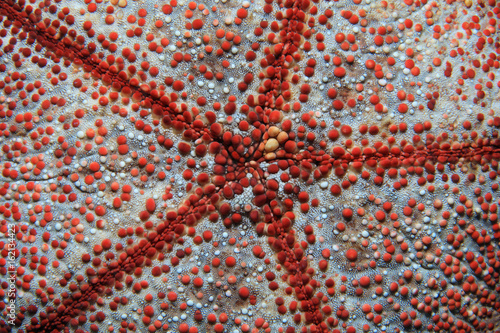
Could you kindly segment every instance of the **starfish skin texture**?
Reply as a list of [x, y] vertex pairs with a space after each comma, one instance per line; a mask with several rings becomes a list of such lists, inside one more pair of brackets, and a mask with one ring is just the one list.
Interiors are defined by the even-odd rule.
[[83, 0], [73, 1], [5, 0], [0, 3], [0, 162], [1, 178], [0, 332], [349, 332], [498, 332], [500, 278], [498, 206], [499, 110], [499, 3], [491, 1], [334, 1], [290, 0], [189, 2], [179, 1]]

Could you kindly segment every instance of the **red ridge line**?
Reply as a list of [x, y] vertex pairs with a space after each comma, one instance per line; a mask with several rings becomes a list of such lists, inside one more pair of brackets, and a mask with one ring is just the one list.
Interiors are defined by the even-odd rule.
[[[433, 149], [429, 151], [417, 151], [413, 153], [402, 153], [403, 161], [402, 160], [403, 165], [409, 162], [411, 163], [411, 159], [414, 159], [416, 164], [420, 160], [430, 161], [434, 163], [439, 163], [443, 164], [447, 163], [454, 164], [463, 158], [466, 162], [479, 163], [484, 159], [488, 161], [496, 160], [500, 159], [500, 142], [496, 142], [489, 146], [485, 146], [478, 148], [466, 148], [458, 150], [453, 150]], [[389, 155], [385, 158], [396, 158], [398, 157]]]
[[76, 65], [83, 66], [84, 70], [91, 73], [95, 79], [101, 79], [104, 84], [112, 86], [114, 90], [130, 94], [135, 101], [140, 102], [142, 107], [151, 108], [154, 114], [162, 117], [163, 122], [180, 130], [184, 129], [193, 131], [190, 137], [194, 140], [205, 134], [210, 134], [210, 129], [204, 124], [199, 122], [193, 123], [193, 114], [187, 110], [186, 106], [182, 105], [180, 110], [175, 102], [177, 97], [153, 93], [148, 85], [140, 83], [138, 79], [132, 78], [126, 72], [108, 64], [93, 53], [92, 48], [86, 48], [66, 37], [55, 38], [47, 29], [39, 17], [33, 13], [26, 12], [26, 8], [21, 8], [15, 1], [0, 2], [0, 15], [6, 16], [9, 20], [16, 21], [23, 30], [28, 33], [28, 43], [32, 44], [36, 41], [40, 45], [55, 53], [56, 57], [62, 57], [70, 60]]
[[88, 284], [81, 285], [79, 290], [63, 301], [57, 309], [47, 308], [47, 313], [40, 313], [38, 323], [32, 323], [26, 327], [26, 333], [37, 333], [59, 331], [63, 330], [72, 318], [88, 307], [89, 303], [97, 300], [97, 296], [104, 292], [106, 288], [112, 287], [128, 273], [136, 267], [143, 266], [146, 260], [153, 257], [164, 249], [166, 245], [171, 243], [183, 234], [186, 226], [193, 226], [208, 212], [216, 210], [213, 204], [218, 203], [220, 196], [215, 191], [215, 186], [209, 186], [204, 189], [198, 187], [185, 203], [176, 211], [167, 213], [167, 220], [157, 226], [155, 232], [151, 232], [137, 244], [121, 253], [119, 258], [96, 272], [87, 270], [87, 274], [89, 278]]
[[[432, 149], [414, 150], [412, 146], [408, 149], [400, 151], [399, 147], [392, 151], [387, 148], [382, 150], [377, 150], [369, 147], [362, 150], [355, 154], [351, 153], [346, 153], [344, 149], [340, 147], [335, 147], [333, 151], [334, 157], [327, 154], [316, 154], [306, 151], [296, 154], [281, 154], [284, 156], [277, 156], [277, 160], [284, 159], [292, 159], [300, 162], [305, 161], [316, 163], [320, 165], [331, 163], [336, 164], [352, 164], [355, 168], [359, 168], [365, 163], [372, 167], [379, 165], [385, 168], [439, 163], [444, 164], [448, 163], [453, 164], [457, 163], [461, 159], [465, 159], [466, 162], [479, 163], [484, 160], [489, 161], [500, 159], [500, 140], [496, 140], [488, 145], [477, 147], [467, 147], [460, 149], [453, 150], [443, 149]], [[337, 154], [335, 148], [340, 148], [342, 152]], [[258, 162], [265, 161], [262, 157]], [[274, 162], [272, 160], [267, 162]]]
[[78, 43], [72, 41], [67, 37], [55, 38], [46, 28], [45, 24], [41, 20], [41, 10], [38, 9], [33, 12], [28, 13], [26, 7], [24, 8], [20, 7], [15, 1], [8, 0], [0, 3], [0, 15], [6, 16], [9, 20], [14, 21], [14, 25], [22, 27], [24, 31], [28, 33], [29, 38], [28, 43], [31, 44], [37, 41], [41, 46], [53, 51], [56, 51], [56, 56], [63, 57], [73, 60], [77, 58], [86, 59], [90, 56], [91, 52]]
[[[319, 309], [319, 302], [313, 297], [314, 287], [310, 278], [305, 273], [308, 267], [308, 261], [306, 256], [300, 258], [300, 253], [292, 250], [296, 240], [292, 233], [287, 232], [292, 227], [293, 212], [284, 212], [283, 217], [275, 216], [273, 211], [272, 220], [257, 233], [262, 234], [272, 226], [275, 237], [268, 239], [277, 253], [278, 260], [284, 265], [289, 275], [287, 279], [289, 285], [293, 287], [297, 299], [301, 301], [300, 310], [305, 313], [306, 323], [314, 325], [319, 332], [328, 332], [327, 326]], [[263, 121], [263, 114], [273, 112], [273, 108], [283, 100], [281, 90], [287, 90], [283, 83], [288, 82], [282, 78], [288, 74], [288, 70], [281, 67], [287, 62], [292, 62], [299, 49], [301, 38], [301, 32], [305, 27], [304, 23], [307, 16], [305, 12], [310, 5], [310, 1], [299, 1], [288, 0], [284, 3], [285, 11], [279, 13], [283, 19], [282, 23], [287, 22], [285, 27], [279, 34], [282, 43], [274, 45], [275, 55], [269, 53], [265, 60], [272, 63], [266, 69], [271, 84], [265, 82], [261, 87], [257, 101], [259, 105], [255, 108], [264, 107], [263, 112], [259, 112]], [[253, 95], [247, 102], [249, 107], [255, 107], [255, 102]], [[262, 162], [266, 158], [260, 157], [257, 162]], [[270, 204], [271, 200], [267, 199], [265, 204]], [[262, 170], [259, 166], [256, 171]], [[274, 56], [279, 53], [279, 57]]]
[[[328, 328], [323, 320], [323, 316], [319, 308], [319, 299], [314, 296], [315, 282], [313, 287], [311, 283], [313, 281], [310, 275], [314, 274], [314, 269], [309, 273], [307, 256], [298, 247], [299, 252], [292, 250], [297, 241], [294, 235], [288, 231], [291, 223], [290, 217], [294, 217], [292, 212], [285, 212], [284, 217], [282, 218], [275, 217], [273, 221], [267, 225], [267, 229], [271, 224], [275, 230], [277, 237], [269, 236], [269, 241], [277, 253], [278, 260], [283, 264], [290, 275], [287, 279], [287, 283], [294, 288], [293, 292], [295, 293], [297, 300], [301, 301], [301, 309], [305, 314], [305, 320], [307, 324], [313, 324], [322, 332], [327, 332]], [[304, 256], [301, 258], [298, 256]]]

